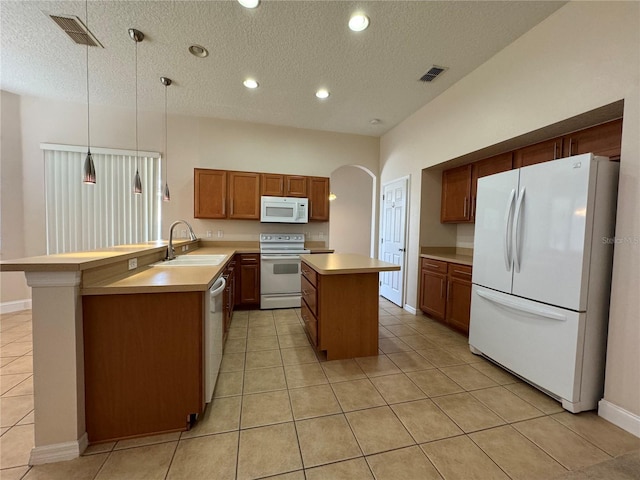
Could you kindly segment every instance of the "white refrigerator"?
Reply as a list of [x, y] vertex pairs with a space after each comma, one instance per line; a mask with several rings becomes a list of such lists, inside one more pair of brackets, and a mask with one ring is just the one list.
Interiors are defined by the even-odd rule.
[[561, 402], [564, 408], [574, 413], [595, 408], [602, 397], [612, 264], [619, 164], [591, 154], [583, 154], [501, 173], [479, 179], [474, 242], [473, 283], [469, 340], [471, 351], [489, 358]]

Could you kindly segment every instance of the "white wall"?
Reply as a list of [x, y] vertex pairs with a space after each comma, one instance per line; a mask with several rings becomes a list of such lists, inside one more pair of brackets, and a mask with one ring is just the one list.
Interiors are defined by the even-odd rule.
[[636, 2], [570, 2], [381, 138], [381, 183], [411, 173], [411, 211], [409, 225], [409, 258], [416, 259], [408, 265], [408, 304], [416, 306], [417, 291], [420, 215], [420, 174], [421, 170], [617, 101], [624, 98], [624, 117], [616, 236], [632, 241], [618, 246], [615, 251], [605, 392], [605, 399], [636, 415], [640, 415], [640, 335], [638, 281], [640, 266], [640, 246], [632, 240], [640, 238], [640, 215], [638, 211], [640, 182], [640, 4]]

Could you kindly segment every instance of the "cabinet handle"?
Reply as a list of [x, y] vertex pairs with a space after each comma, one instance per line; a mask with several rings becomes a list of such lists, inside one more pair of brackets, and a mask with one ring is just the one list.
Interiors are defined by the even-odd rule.
[[568, 156], [572, 156], [572, 138], [570, 138], [569, 145], [569, 149]]
[[441, 291], [440, 295], [442, 299], [444, 296], [444, 279], [441, 279]]
[[554, 160], [557, 159], [557, 142], [554, 142], [554, 158], [553, 158]]
[[439, 265], [434, 264], [426, 262], [425, 265], [427, 265], [427, 266], [439, 269], [440, 268]]
[[457, 273], [471, 276], [473, 274], [465, 271], [462, 271], [454, 269], [454, 273]]
[[449, 283], [447, 283], [447, 289], [446, 289], [447, 291], [446, 300], [448, 304], [450, 297], [450, 292]]
[[475, 210], [476, 198], [474, 195], [471, 199], [471, 206], [470, 213], [470, 217], [473, 218], [475, 217]]
[[463, 215], [465, 217], [467, 217], [467, 205], [468, 197], [464, 197]]

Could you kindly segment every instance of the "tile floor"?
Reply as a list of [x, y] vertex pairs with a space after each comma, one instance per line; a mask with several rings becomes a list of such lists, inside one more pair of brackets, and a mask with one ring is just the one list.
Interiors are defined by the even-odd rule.
[[380, 356], [328, 362], [318, 358], [308, 343], [301, 324], [299, 309], [264, 311], [235, 312], [213, 401], [191, 431], [90, 446], [84, 456], [72, 461], [32, 467], [27, 464], [33, 441], [33, 404], [31, 312], [2, 315], [0, 324], [1, 358], [1, 398], [0, 477], [4, 479], [162, 479], [175, 480], [272, 478], [292, 480], [375, 479], [520, 479], [581, 478], [636, 479], [640, 477], [640, 440], [590, 412], [577, 415], [564, 412], [558, 403], [481, 358], [469, 353], [465, 338], [422, 315], [415, 317], [383, 299], [380, 301]]

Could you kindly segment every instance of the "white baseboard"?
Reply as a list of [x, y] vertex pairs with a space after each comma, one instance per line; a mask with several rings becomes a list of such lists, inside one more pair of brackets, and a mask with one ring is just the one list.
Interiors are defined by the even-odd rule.
[[29, 465], [37, 465], [62, 461], [71, 460], [79, 457], [88, 446], [88, 437], [86, 431], [79, 440], [33, 448], [30, 454]]
[[417, 313], [417, 309], [407, 304], [405, 304], [403, 308], [408, 312], [414, 315], [418, 314]]
[[627, 431], [636, 437], [640, 437], [640, 416], [632, 413], [612, 403], [602, 399], [598, 404], [598, 415], [617, 426]]
[[32, 308], [32, 299], [25, 299], [23, 300], [13, 301], [0, 303], [0, 314], [11, 313], [24, 310], [28, 310]]

